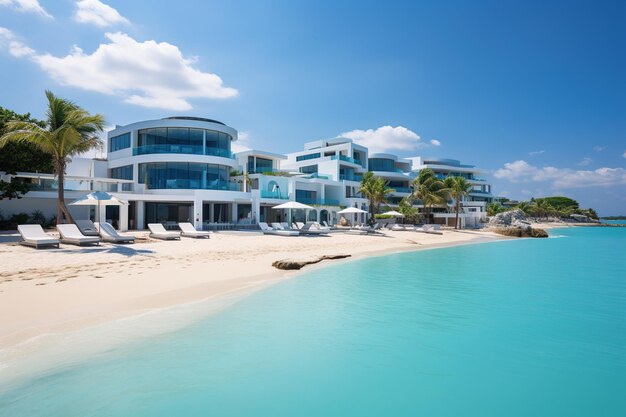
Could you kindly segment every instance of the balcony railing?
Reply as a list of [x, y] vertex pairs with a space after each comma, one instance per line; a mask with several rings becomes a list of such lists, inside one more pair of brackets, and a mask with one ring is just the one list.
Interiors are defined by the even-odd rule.
[[158, 154], [162, 154], [166, 153], [171, 154], [187, 154], [198, 155], [217, 156], [232, 159], [234, 159], [233, 153], [226, 149], [220, 148], [207, 147], [187, 145], [169, 145], [146, 145], [133, 148], [133, 155]]
[[[119, 192], [133, 192], [133, 183], [118, 183], [108, 182], [83, 180], [85, 181], [66, 180], [64, 184], [64, 191], [94, 191]], [[58, 191], [58, 181], [51, 179], [41, 179], [35, 182], [28, 183], [29, 191], [41, 191], [54, 192]]]
[[352, 174], [354, 175], [349, 175], [341, 174], [340, 176], [340, 180], [351, 181], [361, 182], [363, 178], [363, 176], [362, 175]]
[[343, 161], [360, 165], [362, 165], [362, 161], [357, 159], [352, 158], [347, 156], [341, 155], [335, 155], [331, 157], [331, 160], [335, 160], [339, 159], [339, 160]]
[[411, 193], [413, 190], [411, 188], [407, 187], [396, 187], [390, 186], [390, 188], [392, 188], [396, 191], [394, 192], [403, 193]]
[[233, 191], [242, 191], [242, 184], [234, 182], [217, 180], [211, 181], [207, 181], [204, 184], [201, 180], [177, 179], [173, 180], [158, 181], [155, 183], [147, 183], [147, 190], [158, 189], [191, 189], [210, 190]]
[[289, 198], [287, 194], [288, 193], [282, 193], [279, 191], [275, 191], [261, 190], [260, 193], [260, 197], [262, 198], [266, 198], [277, 199], [286, 200]]
[[339, 200], [332, 199], [328, 199], [306, 198], [298, 197], [297, 196], [296, 201], [303, 204], [312, 205], [338, 206], [339, 206]]
[[324, 175], [316, 173], [314, 173], [309, 175], [304, 177], [304, 178], [313, 179], [320, 179], [329, 180], [332, 178], [328, 175]]

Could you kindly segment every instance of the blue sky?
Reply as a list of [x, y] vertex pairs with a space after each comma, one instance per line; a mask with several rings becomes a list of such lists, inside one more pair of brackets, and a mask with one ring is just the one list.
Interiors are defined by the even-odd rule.
[[497, 194], [516, 199], [558, 194], [570, 196], [606, 215], [626, 213], [626, 1], [407, 1], [381, 2], [359, 1], [226, 1], [0, 0], [0, 106], [43, 117], [45, 88], [72, 99], [90, 111], [103, 113], [110, 125], [180, 114], [218, 118], [243, 133], [241, 145], [278, 152], [297, 151], [307, 141], [346, 134], [359, 142], [406, 157], [418, 155], [456, 158], [485, 168]]

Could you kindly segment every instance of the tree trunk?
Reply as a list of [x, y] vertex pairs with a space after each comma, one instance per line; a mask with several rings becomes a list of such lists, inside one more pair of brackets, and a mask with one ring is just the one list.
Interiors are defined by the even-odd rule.
[[65, 218], [65, 222], [70, 223], [74, 222], [72, 217], [65, 203], [64, 194], [64, 176], [65, 166], [59, 166], [57, 176], [58, 174], [58, 190], [57, 213], [57, 224], [63, 224]]
[[455, 229], [459, 230], [459, 221], [460, 203], [458, 199], [457, 198], [456, 205], [456, 214], [455, 225]]

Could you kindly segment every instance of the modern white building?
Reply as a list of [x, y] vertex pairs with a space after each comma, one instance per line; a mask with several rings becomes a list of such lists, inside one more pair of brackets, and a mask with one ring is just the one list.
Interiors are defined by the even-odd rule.
[[[296, 201], [315, 207], [307, 213], [297, 211], [292, 214], [297, 221], [339, 222], [338, 211], [348, 206], [367, 209], [367, 200], [358, 192], [363, 173], [370, 171], [386, 180], [395, 191], [390, 197], [390, 204], [394, 205], [411, 193], [410, 183], [420, 170], [426, 167], [433, 169], [438, 176], [463, 175], [474, 184], [475, 190], [463, 204], [465, 213], [476, 213], [464, 217], [484, 217], [485, 206], [492, 198], [490, 186], [484, 179], [478, 177], [480, 170], [455, 160], [443, 159], [401, 158], [391, 154], [369, 154], [368, 149], [344, 137], [305, 143], [304, 150], [286, 155], [257, 150], [250, 150], [233, 154], [230, 147], [239, 135], [235, 129], [215, 120], [193, 117], [170, 117], [162, 119], [136, 122], [125, 126], [116, 126], [107, 136], [107, 159], [74, 158], [67, 171], [66, 197], [69, 202], [95, 190], [107, 191], [128, 202], [126, 206], [101, 208], [100, 218], [106, 218], [121, 230], [146, 228], [147, 223], [158, 222], [173, 228], [179, 222], [192, 222], [197, 229], [254, 228], [258, 222], [285, 221], [284, 212], [271, 208], [287, 201]], [[21, 200], [0, 201], [0, 208], [4, 214], [42, 210], [47, 217], [55, 214], [56, 184], [52, 174], [19, 173], [14, 176], [4, 176], [4, 181], [18, 176], [32, 183], [31, 190]], [[95, 214], [86, 207], [70, 207], [76, 218], [86, 218]], [[444, 221], [449, 213], [436, 214]]]

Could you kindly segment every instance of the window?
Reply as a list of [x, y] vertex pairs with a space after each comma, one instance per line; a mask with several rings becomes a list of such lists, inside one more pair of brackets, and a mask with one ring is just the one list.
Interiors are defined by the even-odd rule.
[[109, 147], [108, 152], [114, 152], [123, 149], [130, 148], [130, 132], [124, 134], [109, 138]]
[[261, 158], [257, 157], [256, 160], [256, 172], [260, 173], [267, 172], [271, 172], [273, 168], [273, 161], [269, 159]]
[[137, 147], [133, 154], [139, 155], [144, 154], [167, 153], [175, 153], [204, 155], [211, 155], [231, 158], [231, 143], [232, 137], [225, 133], [209, 130], [193, 128], [177, 127], [159, 128], [143, 129], [138, 131], [138, 138]]
[[315, 191], [303, 190], [296, 190], [296, 201], [305, 204], [315, 204], [316, 200], [316, 193]]
[[310, 165], [312, 166], [308, 166], [300, 167], [299, 170], [301, 173], [305, 173], [310, 174], [318, 173], [318, 166], [316, 165]]
[[229, 177], [230, 167], [224, 165], [178, 162], [168, 162], [166, 163], [147, 163], [139, 165], [139, 182], [145, 184], [148, 189], [201, 189], [228, 190], [239, 191], [239, 184], [229, 182]]
[[[133, 179], [133, 165], [124, 166], [110, 169], [110, 175], [109, 173], [110, 178], [118, 179], [131, 180]], [[128, 183], [124, 183], [126, 184], [122, 184], [122, 191], [132, 191], [132, 184]]]
[[370, 158], [368, 161], [368, 166], [370, 171], [394, 172], [396, 171], [394, 162], [392, 159], [378, 158]]
[[301, 155], [296, 157], [296, 161], [301, 161], [313, 159], [320, 158], [321, 154], [322, 153], [312, 153], [314, 154]]

